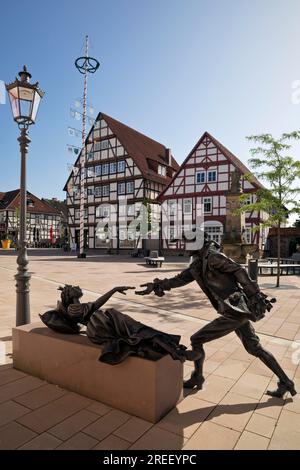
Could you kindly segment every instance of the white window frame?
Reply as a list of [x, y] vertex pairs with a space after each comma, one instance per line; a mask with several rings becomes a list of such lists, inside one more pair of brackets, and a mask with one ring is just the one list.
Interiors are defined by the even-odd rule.
[[[211, 196], [207, 197], [203, 197], [202, 201], [203, 205], [203, 213], [206, 214], [212, 213], [213, 209], [213, 201]], [[207, 204], [210, 203], [210, 210], [208, 211], [205, 210], [205, 204]]]
[[[192, 199], [184, 199], [183, 204], [183, 213], [186, 214], [192, 214], [193, 204], [193, 203]], [[188, 211], [186, 211], [186, 206], [187, 206], [190, 205], [190, 210]]]
[[158, 165], [158, 174], [161, 176], [165, 177], [166, 175], [166, 166], [162, 165]]
[[[202, 171], [197, 171], [196, 174], [196, 184], [205, 184], [206, 182], [206, 172], [201, 170]], [[198, 181], [198, 175], [200, 175], [200, 178], [199, 179], [201, 180], [201, 175], [204, 175], [204, 179], [203, 181]]]
[[174, 216], [176, 215], [177, 201], [175, 200], [169, 200], [168, 203], [168, 213], [170, 216]]
[[102, 172], [101, 165], [96, 165], [95, 168], [95, 176], [101, 176]]
[[[124, 182], [119, 182], [117, 188], [118, 195], [119, 194], [126, 194], [126, 183]], [[119, 189], [121, 188], [124, 188], [124, 190]]]
[[103, 164], [102, 165], [102, 175], [108, 175], [109, 173], [110, 165], [107, 163]]
[[100, 146], [99, 145], [99, 150], [105, 150], [109, 148], [109, 140], [105, 139], [106, 140], [103, 140], [99, 142]]
[[102, 197], [109, 197], [110, 193], [110, 185], [103, 185], [102, 188]]
[[125, 160], [120, 160], [119, 162], [118, 160], [117, 171], [118, 173], [122, 173], [125, 172], [126, 164]]
[[109, 170], [110, 174], [113, 174], [117, 172], [117, 163], [115, 162], [111, 162], [109, 165]]
[[[208, 170], [207, 173], [207, 183], [213, 183], [217, 182], [217, 170]], [[210, 174], [214, 174], [215, 175], [215, 179], [211, 180], [210, 181], [209, 176]]]
[[87, 190], [87, 195], [90, 196], [94, 196], [94, 187], [88, 187]]
[[134, 216], [135, 214], [135, 205], [133, 204], [128, 204], [127, 207], [127, 215], [130, 216]]
[[87, 178], [93, 178], [95, 175], [95, 168], [93, 167], [87, 167]]
[[94, 196], [97, 197], [101, 197], [102, 195], [102, 187], [100, 186], [95, 186], [94, 191]]
[[134, 181], [127, 181], [126, 184], [126, 194], [134, 194], [135, 188], [135, 186]]
[[109, 217], [110, 213], [110, 206], [108, 205], [102, 205], [98, 207], [96, 207], [96, 218], [105, 218]]

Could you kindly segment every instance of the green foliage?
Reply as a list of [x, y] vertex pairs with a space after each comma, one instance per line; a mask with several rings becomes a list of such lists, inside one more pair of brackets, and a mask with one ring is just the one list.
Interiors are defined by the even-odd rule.
[[[297, 181], [300, 177], [300, 162], [288, 154], [291, 148], [290, 140], [300, 140], [300, 131], [296, 131], [289, 133], [285, 133], [277, 140], [270, 134], [254, 135], [246, 138], [258, 146], [250, 150], [252, 157], [248, 162], [255, 175], [263, 182], [265, 182], [267, 187], [258, 189], [256, 193], [257, 200], [251, 204], [243, 205], [241, 209], [242, 212], [251, 211], [262, 211], [269, 214], [268, 219], [260, 225], [263, 226], [273, 226], [278, 227], [287, 220], [286, 219], [290, 213], [296, 213], [300, 214], [300, 204], [299, 199], [300, 187], [296, 185]], [[254, 178], [250, 173], [244, 177], [250, 181]], [[248, 195], [242, 195], [240, 200], [245, 201]]]

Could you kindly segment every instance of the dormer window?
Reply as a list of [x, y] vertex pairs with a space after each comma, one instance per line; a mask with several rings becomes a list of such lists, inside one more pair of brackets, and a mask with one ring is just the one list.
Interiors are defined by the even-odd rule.
[[158, 174], [161, 176], [165, 177], [166, 175], [166, 166], [160, 165], [158, 165]]

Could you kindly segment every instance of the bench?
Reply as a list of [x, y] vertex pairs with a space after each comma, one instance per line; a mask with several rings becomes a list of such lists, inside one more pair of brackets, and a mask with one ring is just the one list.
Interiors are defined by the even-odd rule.
[[92, 344], [85, 335], [67, 335], [54, 332], [41, 323], [40, 322], [13, 328], [12, 332], [13, 348], [13, 367], [64, 388], [154, 423], [158, 421], [175, 406], [182, 398], [183, 364], [179, 361], [174, 361], [168, 354], [155, 362], [138, 357], [131, 356], [118, 365], [109, 365], [98, 361], [101, 351], [100, 345]]
[[151, 251], [149, 257], [145, 257], [146, 264], [151, 265], [158, 267], [162, 267], [162, 263], [166, 260], [164, 259], [166, 258], [158, 256], [158, 251]]
[[[293, 263], [289, 264], [280, 264], [280, 275], [300, 274], [300, 264], [296, 264]], [[274, 262], [270, 264], [262, 264], [258, 265], [258, 274], [261, 275], [277, 275], [277, 266]]]

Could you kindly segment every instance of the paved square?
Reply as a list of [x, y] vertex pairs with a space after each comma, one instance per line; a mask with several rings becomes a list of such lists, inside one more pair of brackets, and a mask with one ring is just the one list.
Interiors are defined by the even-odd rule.
[[[0, 449], [194, 449], [300, 449], [300, 397], [275, 399], [265, 395], [266, 388], [276, 385], [275, 377], [259, 360], [247, 354], [234, 333], [206, 345], [205, 381], [204, 390], [187, 392], [184, 400], [156, 425], [50, 384], [12, 368], [11, 330], [15, 322], [15, 289], [16, 257], [14, 252], [0, 251]], [[51, 253], [32, 250], [30, 254], [31, 290], [31, 321], [38, 321], [38, 314], [54, 307], [59, 295], [57, 287], [65, 283], [80, 285], [84, 289], [85, 301], [92, 300], [118, 284], [137, 286], [156, 277], [171, 277], [187, 266], [188, 260], [176, 257], [168, 259], [162, 268], [145, 267], [142, 259], [132, 259], [128, 256], [92, 255], [85, 260], [79, 260], [73, 256], [52, 251]], [[180, 334], [184, 344], [189, 345], [189, 336], [217, 315], [196, 284], [192, 283], [159, 299], [155, 296], [137, 297], [130, 290], [127, 296], [115, 295], [106, 305], [116, 308], [140, 321], [169, 333]], [[263, 290], [278, 299], [271, 313], [255, 325], [263, 344], [274, 353], [300, 391], [300, 276], [283, 277], [281, 289], [274, 289], [275, 278], [260, 278], [260, 285]], [[186, 377], [192, 371], [191, 363], [186, 362], [184, 367]]]

